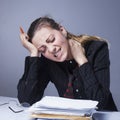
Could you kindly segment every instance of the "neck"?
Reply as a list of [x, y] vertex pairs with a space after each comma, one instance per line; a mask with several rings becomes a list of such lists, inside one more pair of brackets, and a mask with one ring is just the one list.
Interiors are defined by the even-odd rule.
[[68, 53], [68, 56], [66, 60], [72, 60], [73, 58], [71, 51]]

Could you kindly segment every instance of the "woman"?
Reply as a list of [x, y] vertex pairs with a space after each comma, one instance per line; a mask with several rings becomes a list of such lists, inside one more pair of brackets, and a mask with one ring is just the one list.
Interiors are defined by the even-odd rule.
[[110, 87], [110, 83], [109, 66], [110, 66], [108, 46], [107, 42], [98, 37], [93, 36], [83, 35], [77, 36], [70, 33], [62, 26], [57, 23], [52, 19], [48, 17], [42, 17], [35, 20], [31, 25], [26, 35], [21, 28], [20, 38], [24, 47], [29, 50], [30, 56], [26, 57], [25, 64], [25, 69], [24, 73], [17, 86], [18, 90], [18, 98], [21, 103], [27, 102], [31, 105], [42, 98], [45, 89], [50, 81], [54, 84], [57, 90], [60, 97], [66, 97], [74, 99], [88, 99], [95, 100], [99, 101], [98, 110], [103, 110], [116, 111], [117, 109], [114, 103], [109, 87]]

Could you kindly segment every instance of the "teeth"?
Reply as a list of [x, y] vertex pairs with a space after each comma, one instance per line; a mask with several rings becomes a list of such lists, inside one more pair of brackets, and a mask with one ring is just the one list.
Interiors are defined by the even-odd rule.
[[56, 53], [55, 55], [54, 53], [54, 57], [57, 57]]
[[57, 51], [55, 55], [54, 53], [54, 57], [55, 57], [59, 56], [57, 54], [61, 49]]

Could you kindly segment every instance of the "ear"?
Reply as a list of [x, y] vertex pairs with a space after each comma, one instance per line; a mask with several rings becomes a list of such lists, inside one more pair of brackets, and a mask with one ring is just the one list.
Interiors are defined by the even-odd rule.
[[62, 26], [60, 26], [60, 30], [62, 34], [66, 37], [67, 37], [67, 33], [66, 29]]

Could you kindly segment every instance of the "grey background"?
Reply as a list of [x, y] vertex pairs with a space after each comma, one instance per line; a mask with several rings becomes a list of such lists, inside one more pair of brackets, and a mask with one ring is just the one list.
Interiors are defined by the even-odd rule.
[[[17, 97], [17, 91], [16, 87], [20, 77], [22, 76], [24, 69], [24, 60], [25, 56], [29, 55], [28, 51], [22, 47], [19, 37], [19, 26], [23, 27], [26, 32], [31, 22], [35, 19], [41, 16], [45, 15], [49, 15], [57, 21], [61, 23], [67, 30], [76, 34], [84, 34], [97, 35], [102, 37], [108, 39], [110, 45], [111, 75], [111, 86], [110, 88], [114, 98], [116, 105], [120, 111], [120, 86], [119, 88], [120, 82], [120, 52], [119, 54], [120, 49], [119, 44], [120, 46], [120, 37], [119, 39], [120, 33], [120, 0], [1, 0], [0, 3], [0, 95], [3, 96]], [[45, 92], [45, 95], [57, 95], [56, 89], [53, 84], [49, 84], [49, 85]]]

